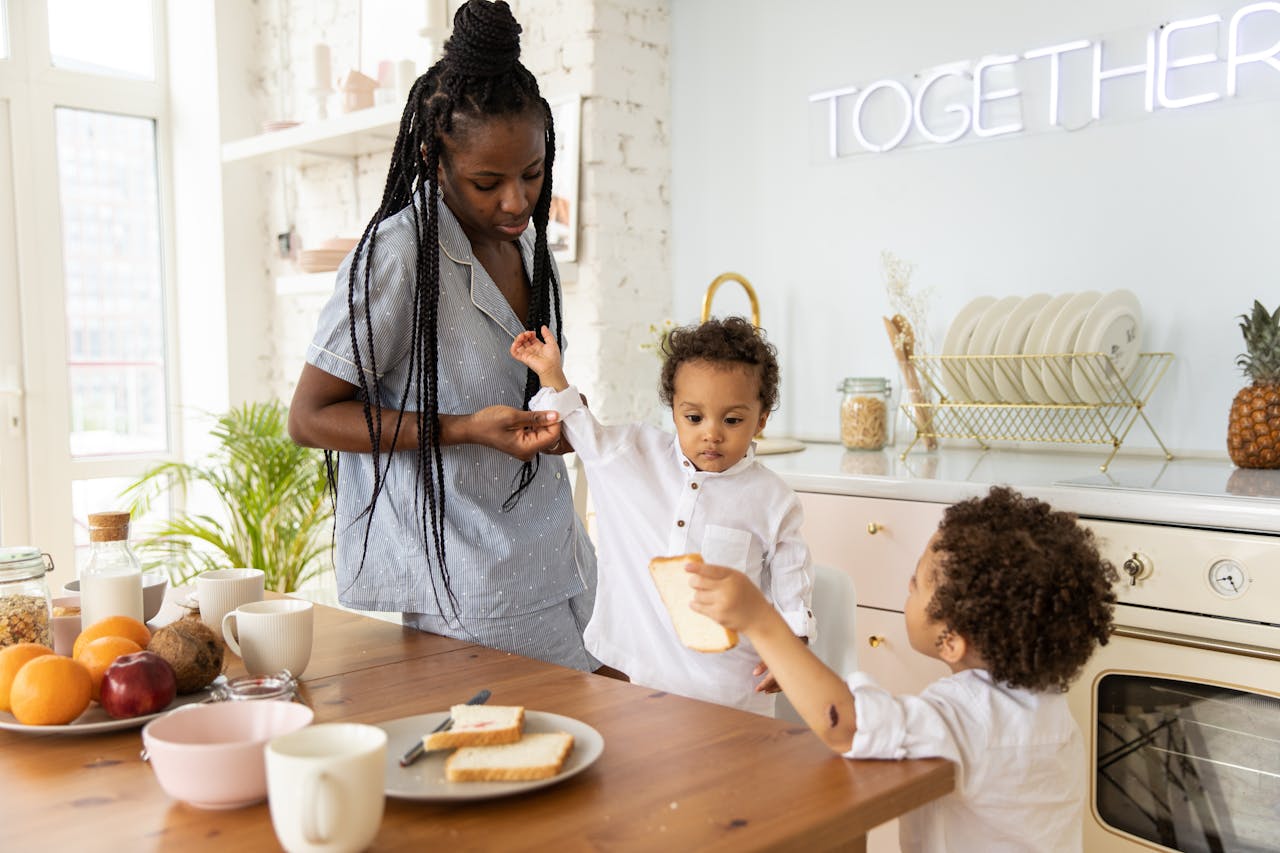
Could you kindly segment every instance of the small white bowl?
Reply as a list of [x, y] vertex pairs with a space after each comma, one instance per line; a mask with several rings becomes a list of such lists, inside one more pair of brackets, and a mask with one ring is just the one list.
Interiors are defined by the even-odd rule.
[[81, 619], [79, 611], [80, 598], [78, 594], [58, 597], [52, 599], [53, 608], [75, 608], [76, 612], [69, 615], [54, 615], [51, 620], [51, 627], [53, 646], [55, 653], [69, 657], [73, 650], [75, 641], [81, 630]]
[[275, 700], [188, 704], [150, 722], [141, 731], [146, 756], [162, 788], [172, 798], [204, 809], [232, 809], [260, 802], [267, 797], [265, 745], [275, 737], [296, 731], [310, 724], [315, 714], [309, 707], [295, 702]]
[[[159, 612], [163, 604], [168, 582], [167, 574], [157, 571], [143, 572], [143, 596], [144, 622], [150, 622]], [[74, 595], [78, 597], [80, 593], [78, 578], [63, 585], [63, 592], [67, 595]]]

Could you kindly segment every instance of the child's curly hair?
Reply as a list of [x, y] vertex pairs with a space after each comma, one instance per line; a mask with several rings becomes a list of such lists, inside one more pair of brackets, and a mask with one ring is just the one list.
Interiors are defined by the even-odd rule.
[[701, 360], [715, 363], [742, 364], [757, 367], [759, 378], [759, 396], [764, 412], [771, 412], [777, 407], [780, 376], [776, 347], [768, 342], [762, 329], [758, 329], [744, 318], [733, 316], [724, 319], [712, 318], [700, 324], [677, 327], [668, 333], [662, 343], [664, 362], [660, 380], [660, 400], [670, 407], [674, 397], [674, 379], [679, 366], [688, 362]]
[[1005, 487], [993, 487], [987, 496], [958, 503], [946, 509], [934, 547], [940, 558], [935, 591], [926, 613], [966, 639], [985, 660], [993, 680], [1018, 688], [1065, 691], [1087, 662], [1096, 646], [1108, 643], [1116, 594], [1111, 590], [1118, 577], [1115, 567], [1099, 555], [1093, 532], [1077, 523], [1077, 517]]

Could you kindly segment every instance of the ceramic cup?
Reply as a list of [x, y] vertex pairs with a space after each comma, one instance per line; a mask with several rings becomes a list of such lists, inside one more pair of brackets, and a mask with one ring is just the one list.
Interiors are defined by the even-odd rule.
[[242, 660], [249, 675], [263, 675], [277, 673], [286, 669], [296, 678], [302, 674], [308, 664], [313, 645], [313, 604], [309, 601], [289, 598], [258, 601], [244, 604], [225, 614], [219, 629], [229, 649]]
[[287, 851], [360, 851], [371, 845], [378, 832], [385, 806], [385, 770], [387, 734], [376, 726], [353, 723], [329, 723], [316, 725], [270, 740], [266, 748], [269, 811], [277, 838]]
[[264, 595], [264, 574], [262, 570], [253, 568], [232, 568], [206, 571], [196, 576], [196, 590], [202, 621], [217, 634], [221, 634], [223, 617], [241, 605], [262, 600]]

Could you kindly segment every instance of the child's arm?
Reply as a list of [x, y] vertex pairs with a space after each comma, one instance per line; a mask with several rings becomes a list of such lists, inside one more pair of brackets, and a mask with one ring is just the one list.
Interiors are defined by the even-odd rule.
[[554, 337], [546, 325], [541, 327], [541, 341], [538, 334], [532, 331], [525, 331], [515, 338], [510, 349], [511, 356], [531, 369], [538, 375], [541, 385], [561, 392], [570, 385], [564, 373], [561, 353]]
[[843, 754], [851, 749], [856, 728], [854, 697], [843, 679], [823, 664], [792, 631], [783, 618], [745, 574], [728, 568], [707, 564], [690, 563], [686, 567], [695, 591], [692, 608], [716, 620], [726, 627], [747, 634], [794, 707], [809, 726], [834, 751]]

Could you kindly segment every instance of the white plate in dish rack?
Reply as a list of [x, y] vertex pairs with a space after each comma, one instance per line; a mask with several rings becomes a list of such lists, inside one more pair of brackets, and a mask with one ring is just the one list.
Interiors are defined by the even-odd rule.
[[[1022, 355], [1032, 325], [1053, 298], [1047, 293], [1037, 293], [1023, 299], [1007, 317], [1001, 329], [992, 355]], [[1030, 402], [1022, 380], [1022, 363], [1015, 360], [1010, 360], [993, 365], [995, 389], [1000, 399], [1013, 403], [1025, 403]]]
[[[1076, 351], [1075, 344], [1082, 324], [1089, 311], [1103, 295], [1098, 291], [1085, 291], [1076, 294], [1063, 305], [1046, 336], [1043, 352], [1047, 355], [1072, 354]], [[1047, 395], [1052, 403], [1077, 403], [1081, 401], [1071, 385], [1071, 366], [1067, 361], [1047, 360], [1041, 366], [1041, 379]]]
[[[962, 356], [967, 354], [969, 343], [974, 331], [984, 312], [997, 302], [996, 298], [989, 296], [980, 296], [973, 299], [960, 310], [948, 328], [943, 344], [942, 356]], [[944, 385], [952, 401], [966, 401], [971, 399], [971, 393], [965, 381], [963, 365], [945, 359], [941, 364]]]
[[[1024, 355], [1033, 356], [1044, 355], [1047, 338], [1054, 321], [1064, 305], [1077, 294], [1068, 292], [1053, 297], [1045, 304], [1027, 332], [1022, 351]], [[1046, 404], [1054, 402], [1049, 396], [1041, 379], [1041, 361], [1037, 359], [1026, 359], [1022, 366], [1022, 381], [1028, 402]]]
[[[990, 356], [994, 350], [999, 334], [1011, 312], [1023, 301], [1023, 297], [1009, 296], [998, 300], [986, 310], [973, 331], [967, 350], [968, 356]], [[974, 401], [981, 402], [995, 402], [999, 398], [994, 386], [994, 373], [988, 359], [979, 359], [966, 363], [965, 380]]]
[[1135, 368], [1142, 343], [1142, 324], [1141, 307], [1135, 294], [1125, 288], [1107, 293], [1095, 304], [1083, 321], [1076, 342], [1076, 351], [1083, 353], [1101, 352], [1111, 358], [1116, 372], [1108, 370], [1100, 376], [1092, 376], [1096, 371], [1088, 370], [1077, 361], [1073, 362], [1072, 377], [1075, 391], [1083, 402], [1098, 404], [1112, 397], [1122, 380], [1127, 380]]
[[580, 773], [596, 761], [604, 751], [604, 739], [594, 728], [573, 718], [545, 712], [525, 711], [525, 732], [567, 732], [574, 737], [573, 747], [559, 773], [547, 779], [515, 782], [449, 782], [445, 777], [445, 760], [452, 750], [429, 751], [408, 767], [399, 766], [399, 757], [447, 717], [449, 712], [439, 712], [400, 718], [375, 725], [387, 732], [388, 742], [385, 776], [386, 796], [423, 801], [458, 801], [488, 799], [523, 793], [556, 784]]

